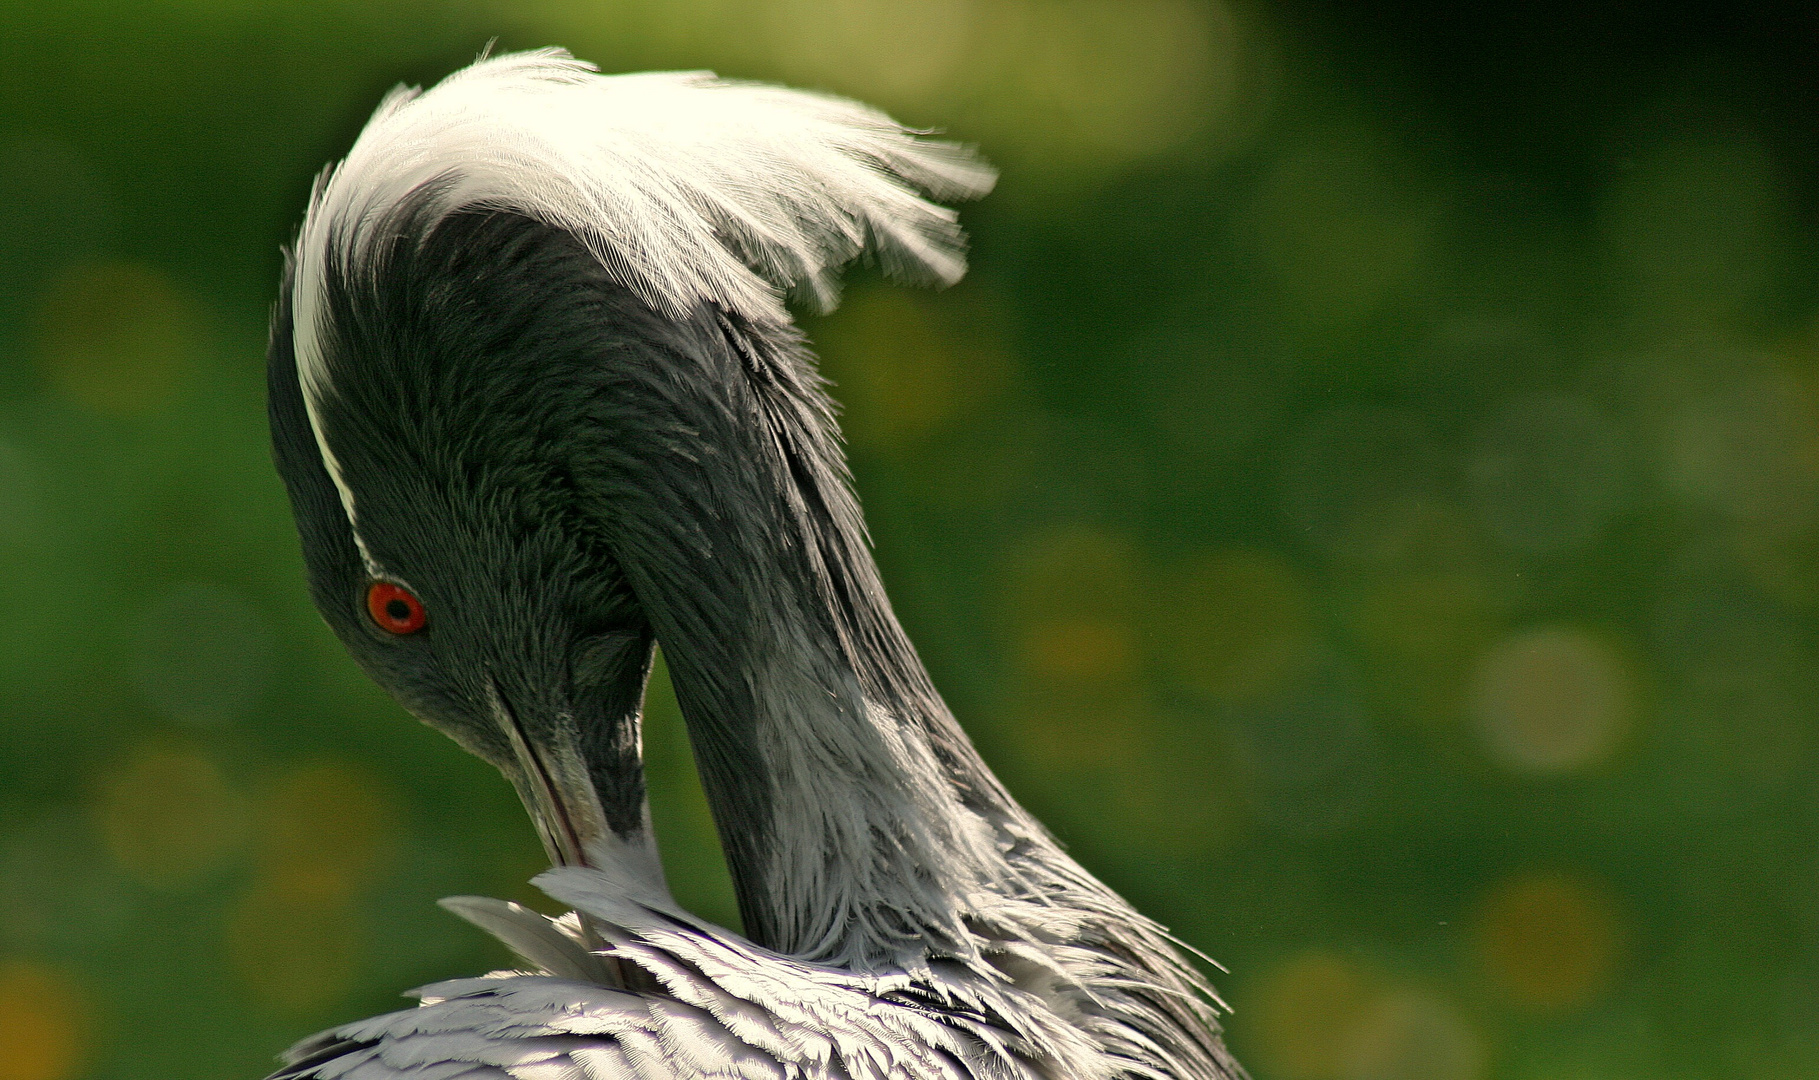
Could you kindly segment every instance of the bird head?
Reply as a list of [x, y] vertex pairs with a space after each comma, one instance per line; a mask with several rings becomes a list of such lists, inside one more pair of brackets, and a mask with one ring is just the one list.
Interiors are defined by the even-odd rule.
[[[639, 741], [640, 700], [653, 655], [653, 633], [601, 530], [593, 527], [576, 483], [594, 451], [584, 435], [594, 422], [582, 369], [597, 366], [589, 334], [561, 344], [523, 333], [526, 318], [541, 328], [592, 309], [582, 284], [601, 284], [593, 257], [558, 233], [517, 214], [464, 216], [377, 256], [361, 288], [338, 277], [326, 291], [330, 316], [317, 340], [335, 359], [334, 390], [311, 407], [298, 374], [291, 286], [279, 304], [268, 370], [276, 461], [293, 499], [313, 598], [328, 624], [366, 671], [408, 709], [505, 773], [520, 791], [555, 863], [586, 864], [618, 845], [648, 846]], [[571, 276], [582, 311], [564, 311], [559, 286]], [[472, 276], [472, 286], [451, 298], [449, 284]], [[515, 242], [532, 248], [522, 262], [509, 258]]]
[[[691, 735], [729, 777], [752, 742], [721, 730], [751, 713], [750, 653], [772, 647], [739, 629], [775, 617], [770, 600], [815, 591], [771, 589], [779, 575], [810, 582], [814, 553], [788, 535], [779, 515], [828, 515], [803, 505], [791, 472], [808, 470], [842, 499], [844, 473], [816, 381], [782, 302], [788, 293], [828, 308], [840, 264], [868, 250], [891, 272], [951, 282], [964, 266], [953, 213], [919, 196], [981, 194], [992, 173], [959, 148], [926, 140], [854, 102], [685, 74], [604, 77], [557, 50], [485, 59], [425, 93], [399, 89], [383, 103], [346, 159], [318, 181], [275, 310], [268, 369], [276, 464], [293, 501], [314, 602], [362, 668], [416, 715], [500, 769], [520, 791], [555, 862], [592, 865], [631, 854], [656, 873], [639, 757], [639, 703], [659, 636], [683, 675], [718, 670], [692, 698]], [[716, 811], [759, 795], [722, 782]], [[720, 720], [704, 748], [698, 716]]]

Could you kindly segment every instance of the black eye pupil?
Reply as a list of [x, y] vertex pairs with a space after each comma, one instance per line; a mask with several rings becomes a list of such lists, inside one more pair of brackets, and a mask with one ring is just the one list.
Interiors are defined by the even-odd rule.
[[386, 603], [385, 610], [387, 615], [392, 619], [399, 622], [409, 621], [412, 613], [408, 604], [401, 599], [393, 598]]

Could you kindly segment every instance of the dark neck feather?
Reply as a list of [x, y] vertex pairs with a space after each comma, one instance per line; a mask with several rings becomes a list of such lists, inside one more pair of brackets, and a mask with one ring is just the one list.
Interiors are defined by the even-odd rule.
[[581, 478], [613, 536], [613, 547], [662, 642], [735, 879], [748, 932], [759, 942], [792, 953], [875, 963], [929, 945], [939, 951], [966, 949], [960, 898], [974, 893], [998, 843], [988, 819], [1019, 816], [945, 709], [888, 605], [847, 480], [828, 403], [798, 336], [789, 327], [748, 327], [710, 310], [681, 325], [624, 305], [610, 322], [626, 339], [601, 369], [598, 474]]
[[1241, 1075], [1218, 1041], [1206, 983], [1175, 952], [1166, 934], [1074, 863], [1002, 789], [945, 708], [888, 606], [849, 487], [831, 415], [806, 352], [792, 330], [739, 325], [705, 312], [629, 369], [642, 372], [609, 396], [632, 414], [669, 419], [637, 436], [662, 452], [642, 459], [638, 479], [612, 494], [626, 531], [617, 549], [663, 644], [739, 891], [748, 933], [761, 943], [802, 957], [863, 970], [907, 969], [952, 987], [926, 965], [939, 956], [958, 958], [977, 988], [1010, 986], [1046, 1002], [1096, 1044], [1114, 1071], [1208, 1079]]

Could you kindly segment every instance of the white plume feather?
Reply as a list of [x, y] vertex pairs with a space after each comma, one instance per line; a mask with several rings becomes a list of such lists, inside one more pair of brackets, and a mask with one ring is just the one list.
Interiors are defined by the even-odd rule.
[[607, 76], [558, 48], [484, 58], [426, 92], [400, 86], [384, 99], [346, 159], [319, 179], [297, 244], [293, 299], [297, 365], [312, 423], [351, 520], [353, 499], [321, 434], [317, 406], [333, 383], [321, 342], [324, 284], [331, 262], [358, 267], [390, 213], [408, 198], [423, 198], [433, 220], [472, 206], [515, 211], [574, 234], [615, 278], [660, 311], [677, 315], [706, 300], [762, 324], [788, 321], [782, 295], [796, 292], [824, 311], [836, 305], [840, 266], [870, 250], [888, 273], [948, 285], [964, 274], [964, 241], [953, 211], [928, 200], [979, 197], [991, 188], [995, 172], [962, 146], [922, 138], [880, 112], [850, 100], [772, 86], [724, 81], [705, 71]]

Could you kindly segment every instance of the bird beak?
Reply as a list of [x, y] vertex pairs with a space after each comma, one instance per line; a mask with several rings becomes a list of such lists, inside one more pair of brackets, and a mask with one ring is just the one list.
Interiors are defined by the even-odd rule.
[[608, 832], [603, 811], [578, 753], [576, 740], [545, 746], [532, 745], [514, 711], [489, 679], [488, 686], [489, 705], [514, 754], [518, 768], [514, 781], [554, 866], [589, 866], [587, 851]]
[[[555, 866], [580, 866], [600, 870], [639, 893], [667, 897], [668, 891], [649, 820], [648, 807], [639, 806], [639, 820], [634, 827], [615, 830], [609, 823], [585, 755], [575, 716], [561, 714], [546, 728], [553, 733], [548, 739], [529, 736], [510, 702], [489, 679], [487, 689], [490, 709], [512, 750], [517, 768], [511, 778], [532, 818], [550, 860]], [[622, 769], [642, 769], [636, 756], [613, 766]], [[636, 691], [642, 692], [642, 671]], [[636, 722], [635, 711], [628, 722]]]

